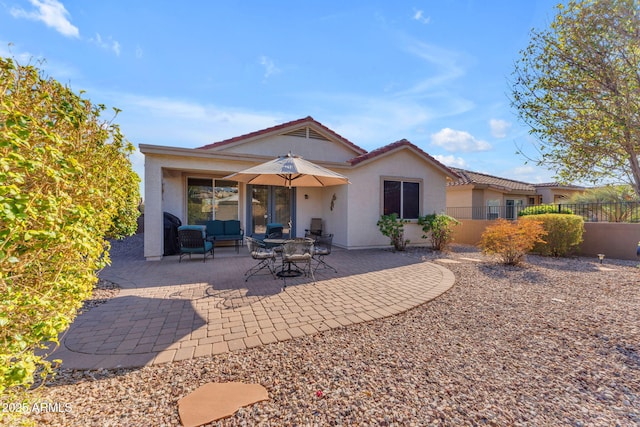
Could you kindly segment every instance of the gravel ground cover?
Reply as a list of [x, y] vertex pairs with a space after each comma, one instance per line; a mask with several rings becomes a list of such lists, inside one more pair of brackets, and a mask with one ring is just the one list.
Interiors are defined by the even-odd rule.
[[352, 425], [421, 426], [425, 425], [620, 426], [640, 426], [640, 272], [635, 263], [605, 259], [602, 267], [596, 259], [529, 257], [521, 267], [506, 267], [479, 253], [476, 248], [455, 245], [450, 252], [442, 254], [419, 248], [388, 255], [422, 257], [425, 261], [440, 262], [455, 273], [456, 283], [452, 289], [435, 300], [397, 316], [252, 349], [215, 356], [138, 369], [87, 371], [61, 371], [54, 382], [40, 390], [40, 401], [67, 404], [70, 411], [31, 413], [38, 425], [67, 426], [180, 426], [176, 401], [206, 382], [242, 381], [263, 384], [271, 399], [240, 410], [237, 414], [212, 426], [299, 426]]

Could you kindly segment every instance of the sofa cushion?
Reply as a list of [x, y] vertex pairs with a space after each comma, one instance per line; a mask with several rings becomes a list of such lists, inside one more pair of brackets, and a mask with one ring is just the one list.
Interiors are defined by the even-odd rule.
[[206, 229], [207, 235], [212, 236], [216, 236], [225, 234], [224, 227], [224, 222], [220, 220], [210, 220], [206, 222]]
[[241, 232], [240, 221], [238, 220], [227, 220], [225, 221], [224, 222], [224, 233], [225, 235], [234, 236], [241, 236]]

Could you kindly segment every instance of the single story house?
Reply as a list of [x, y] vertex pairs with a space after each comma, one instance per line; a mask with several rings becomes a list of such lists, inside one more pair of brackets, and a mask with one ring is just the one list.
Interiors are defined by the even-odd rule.
[[[142, 144], [139, 149], [145, 156], [145, 181], [144, 254], [147, 260], [160, 260], [163, 256], [163, 215], [167, 212], [179, 218], [183, 224], [200, 224], [209, 219], [239, 219], [246, 235], [264, 233], [267, 223], [276, 222], [286, 225], [285, 232], [294, 237], [303, 236], [312, 218], [322, 218], [324, 232], [334, 234], [334, 245], [349, 249], [387, 246], [390, 240], [381, 234], [376, 224], [382, 214], [397, 212], [401, 217], [414, 220], [421, 215], [444, 212], [446, 204], [446, 181], [460, 178], [457, 174], [412, 143], [404, 139], [368, 152], [310, 117], [297, 120], [193, 149]], [[350, 184], [337, 186], [306, 188], [292, 188], [244, 184], [222, 179], [231, 174], [287, 154], [291, 153], [348, 177]], [[422, 233], [420, 227], [414, 222], [405, 226], [406, 238], [419, 243]]]
[[565, 202], [575, 194], [583, 192], [586, 188], [572, 185], [562, 185], [555, 183], [533, 184], [456, 168], [451, 168], [459, 175], [459, 179], [451, 181], [447, 184], [446, 199], [447, 212], [454, 217], [462, 219], [494, 219], [498, 218], [515, 219], [519, 210], [525, 207], [542, 204], [555, 204]]

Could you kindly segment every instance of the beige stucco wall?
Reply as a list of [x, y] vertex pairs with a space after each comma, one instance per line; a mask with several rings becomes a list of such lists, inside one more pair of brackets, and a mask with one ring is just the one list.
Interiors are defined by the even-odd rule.
[[554, 200], [552, 192], [550, 188], [544, 187], [539, 187], [535, 190], [541, 197], [541, 203], [544, 204], [549, 204], [554, 202]]
[[[389, 239], [381, 234], [376, 224], [382, 214], [382, 177], [397, 179], [422, 179], [422, 215], [444, 212], [446, 204], [446, 178], [444, 174], [409, 150], [401, 150], [354, 168], [349, 177], [352, 184], [349, 189], [347, 232], [347, 245], [351, 248], [377, 247], [389, 245]], [[416, 224], [405, 224], [405, 237], [415, 243], [421, 243], [422, 228]], [[338, 200], [336, 204], [341, 205], [346, 201]]]
[[584, 241], [581, 247], [580, 254], [586, 256], [595, 256], [600, 253], [604, 254], [606, 258], [633, 260], [638, 259], [636, 255], [637, 246], [640, 241], [640, 224], [620, 223], [585, 223], [585, 228]]
[[494, 223], [493, 220], [466, 220], [460, 220], [460, 224], [454, 227], [453, 238], [454, 243], [477, 245], [480, 241], [480, 237], [486, 227]]
[[446, 207], [465, 207], [475, 206], [473, 203], [473, 191], [471, 187], [467, 186], [461, 187], [448, 187], [446, 193]]
[[353, 149], [342, 144], [330, 141], [317, 139], [282, 135], [275, 135], [266, 139], [261, 139], [254, 141], [245, 142], [235, 145], [231, 144], [222, 147], [226, 153], [237, 153], [277, 157], [290, 153], [300, 156], [306, 160], [319, 162], [323, 161], [340, 162], [344, 162], [354, 157], [358, 154]]
[[[605, 254], [605, 258], [631, 260], [637, 259], [636, 254], [637, 245], [640, 240], [640, 224], [618, 223], [585, 223], [584, 241], [580, 247], [579, 254], [583, 256], [595, 256], [600, 253]], [[455, 243], [476, 245], [479, 243], [481, 234], [487, 226], [492, 224], [495, 221], [481, 220], [463, 220], [461, 224], [454, 228], [454, 239]]]
[[542, 196], [542, 201], [541, 203], [545, 204], [564, 203], [568, 202], [575, 194], [579, 194], [585, 191], [581, 189], [565, 188], [558, 188], [540, 187], [536, 187], [537, 193]]

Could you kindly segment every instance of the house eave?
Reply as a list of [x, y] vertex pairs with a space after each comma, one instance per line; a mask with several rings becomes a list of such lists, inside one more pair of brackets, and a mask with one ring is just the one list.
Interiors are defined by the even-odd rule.
[[[139, 147], [140, 152], [145, 155], [170, 156], [215, 159], [220, 159], [234, 161], [246, 161], [260, 163], [274, 159], [273, 156], [257, 155], [241, 153], [232, 153], [221, 151], [214, 151], [208, 150], [178, 147], [173, 147], [145, 144], [140, 144]], [[344, 170], [351, 169], [351, 165], [343, 162], [317, 161], [313, 159], [306, 159], [319, 165], [333, 169], [340, 169]]]

